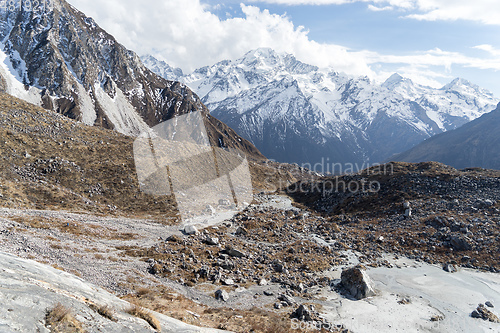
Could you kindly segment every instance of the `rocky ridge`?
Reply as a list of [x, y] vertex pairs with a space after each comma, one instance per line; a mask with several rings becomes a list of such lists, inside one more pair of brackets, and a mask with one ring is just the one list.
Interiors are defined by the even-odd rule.
[[251, 157], [262, 159], [263, 157], [253, 145], [240, 137], [231, 129], [213, 117], [208, 115], [208, 111], [196, 94], [183, 84], [165, 79], [155, 74], [145, 67], [137, 55], [117, 42], [115, 38], [98, 26], [96, 22], [63, 0], [50, 1], [51, 7], [41, 7], [37, 11], [24, 6], [16, 6], [15, 10], [0, 9], [0, 61], [0, 90], [19, 98], [59, 113], [88, 125], [94, 125], [115, 130], [126, 135], [137, 135], [160, 123], [179, 115], [199, 110], [205, 115], [204, 120], [211, 143], [217, 147], [228, 147], [238, 149]]

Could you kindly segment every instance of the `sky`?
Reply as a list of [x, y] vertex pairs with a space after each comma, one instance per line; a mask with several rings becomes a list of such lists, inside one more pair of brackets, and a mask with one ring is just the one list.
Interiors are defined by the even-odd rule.
[[438, 88], [458, 77], [462, 77], [492, 92], [500, 99], [500, 3], [496, 0], [251, 0], [247, 1], [181, 0], [68, 0], [71, 4], [96, 20], [99, 25], [114, 36], [119, 42], [140, 55], [151, 54], [175, 67], [179, 67], [186, 73], [225, 59], [236, 60], [251, 50], [261, 47], [271, 47], [277, 51], [294, 54], [298, 60], [321, 67], [330, 67], [337, 71], [353, 75], [365, 75], [380, 82], [396, 72], [418, 83]]

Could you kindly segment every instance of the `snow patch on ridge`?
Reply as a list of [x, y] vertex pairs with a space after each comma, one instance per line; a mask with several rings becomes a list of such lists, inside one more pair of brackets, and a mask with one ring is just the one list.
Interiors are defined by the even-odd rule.
[[149, 127], [137, 113], [134, 108], [120, 89], [116, 88], [116, 94], [114, 98], [111, 98], [102, 88], [99, 84], [95, 84], [95, 90], [96, 100], [101, 106], [108, 118], [115, 127], [115, 130], [123, 134], [135, 136], [141, 133], [150, 131]]
[[[41, 105], [41, 90], [35, 87], [31, 87], [27, 90], [22, 82], [24, 81], [20, 76], [18, 70], [14, 69], [9, 56], [4, 51], [4, 44], [0, 43], [0, 75], [5, 82], [5, 92], [18, 98], [39, 106]], [[16, 51], [13, 56], [20, 64], [20, 72], [24, 73], [26, 72], [24, 63], [17, 53]]]
[[97, 115], [95, 109], [94, 102], [90, 96], [81, 83], [76, 82], [77, 90], [76, 92], [78, 96], [78, 101], [81, 114], [81, 121], [85, 124], [90, 126], [94, 125], [97, 118]]

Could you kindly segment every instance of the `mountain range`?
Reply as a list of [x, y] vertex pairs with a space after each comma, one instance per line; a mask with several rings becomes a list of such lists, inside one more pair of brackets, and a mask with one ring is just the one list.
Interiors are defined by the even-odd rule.
[[410, 162], [437, 161], [460, 169], [472, 167], [477, 167], [500, 170], [500, 137], [497, 132], [500, 127], [500, 103], [495, 110], [456, 129], [437, 135], [426, 140], [415, 147], [392, 158], [392, 160]]
[[212, 144], [239, 149], [256, 158], [264, 158], [252, 144], [238, 136], [233, 130], [210, 115], [198, 96], [182, 83], [167, 80], [155, 74], [143, 65], [139, 57], [132, 51], [128, 50], [112, 36], [98, 26], [92, 18], [88, 17], [63, 0], [53, 0], [51, 9], [42, 7], [35, 11], [29, 10], [23, 5], [14, 10], [7, 8], [0, 9], [0, 90], [16, 97], [82, 122], [88, 125], [95, 125], [115, 130], [123, 134], [135, 136], [172, 117], [194, 111], [200, 111], [205, 114], [204, 121]]
[[324, 170], [325, 163], [337, 164], [356, 163], [362, 165], [384, 161], [394, 154], [402, 152], [437, 134], [454, 129], [493, 110], [500, 100], [487, 91], [459, 77], [440, 89], [420, 85], [396, 73], [380, 84], [365, 77], [356, 77], [337, 72], [331, 68], [323, 69], [297, 60], [293, 55], [275, 52], [271, 49], [258, 49], [249, 52], [235, 61], [226, 60], [198, 69], [187, 75], [180, 70], [150, 56], [143, 57], [144, 64], [160, 75], [183, 82], [196, 92], [212, 114], [233, 128], [241, 135], [250, 141], [267, 157], [278, 161], [312, 165], [319, 162]]
[[19, 98], [87, 124], [112, 129], [127, 135], [135, 136], [172, 117], [194, 111], [202, 111], [212, 145], [239, 149], [255, 159], [271, 158], [278, 161], [313, 165], [321, 162], [321, 171], [325, 172], [325, 163], [338, 164], [355, 163], [365, 167], [367, 163], [380, 162], [409, 149], [437, 134], [457, 128], [491, 111], [500, 100], [487, 91], [463, 79], [456, 79], [439, 89], [422, 86], [395, 73], [381, 85], [365, 77], [350, 76], [328, 68], [319, 68], [297, 60], [293, 55], [275, 52], [271, 49], [256, 49], [234, 61], [226, 60], [187, 74], [151, 56], [140, 57], [120, 44], [94, 21], [63, 0], [55, 0], [51, 10], [30, 11], [22, 7], [14, 11], [0, 9], [0, 90]]

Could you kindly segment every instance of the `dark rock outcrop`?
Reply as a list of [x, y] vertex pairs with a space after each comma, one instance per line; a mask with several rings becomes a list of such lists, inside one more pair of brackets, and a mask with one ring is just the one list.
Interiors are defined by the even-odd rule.
[[358, 300], [376, 295], [375, 291], [372, 285], [372, 281], [366, 273], [364, 267], [357, 266], [347, 269], [343, 270], [341, 276], [341, 284], [345, 292], [351, 296]]

